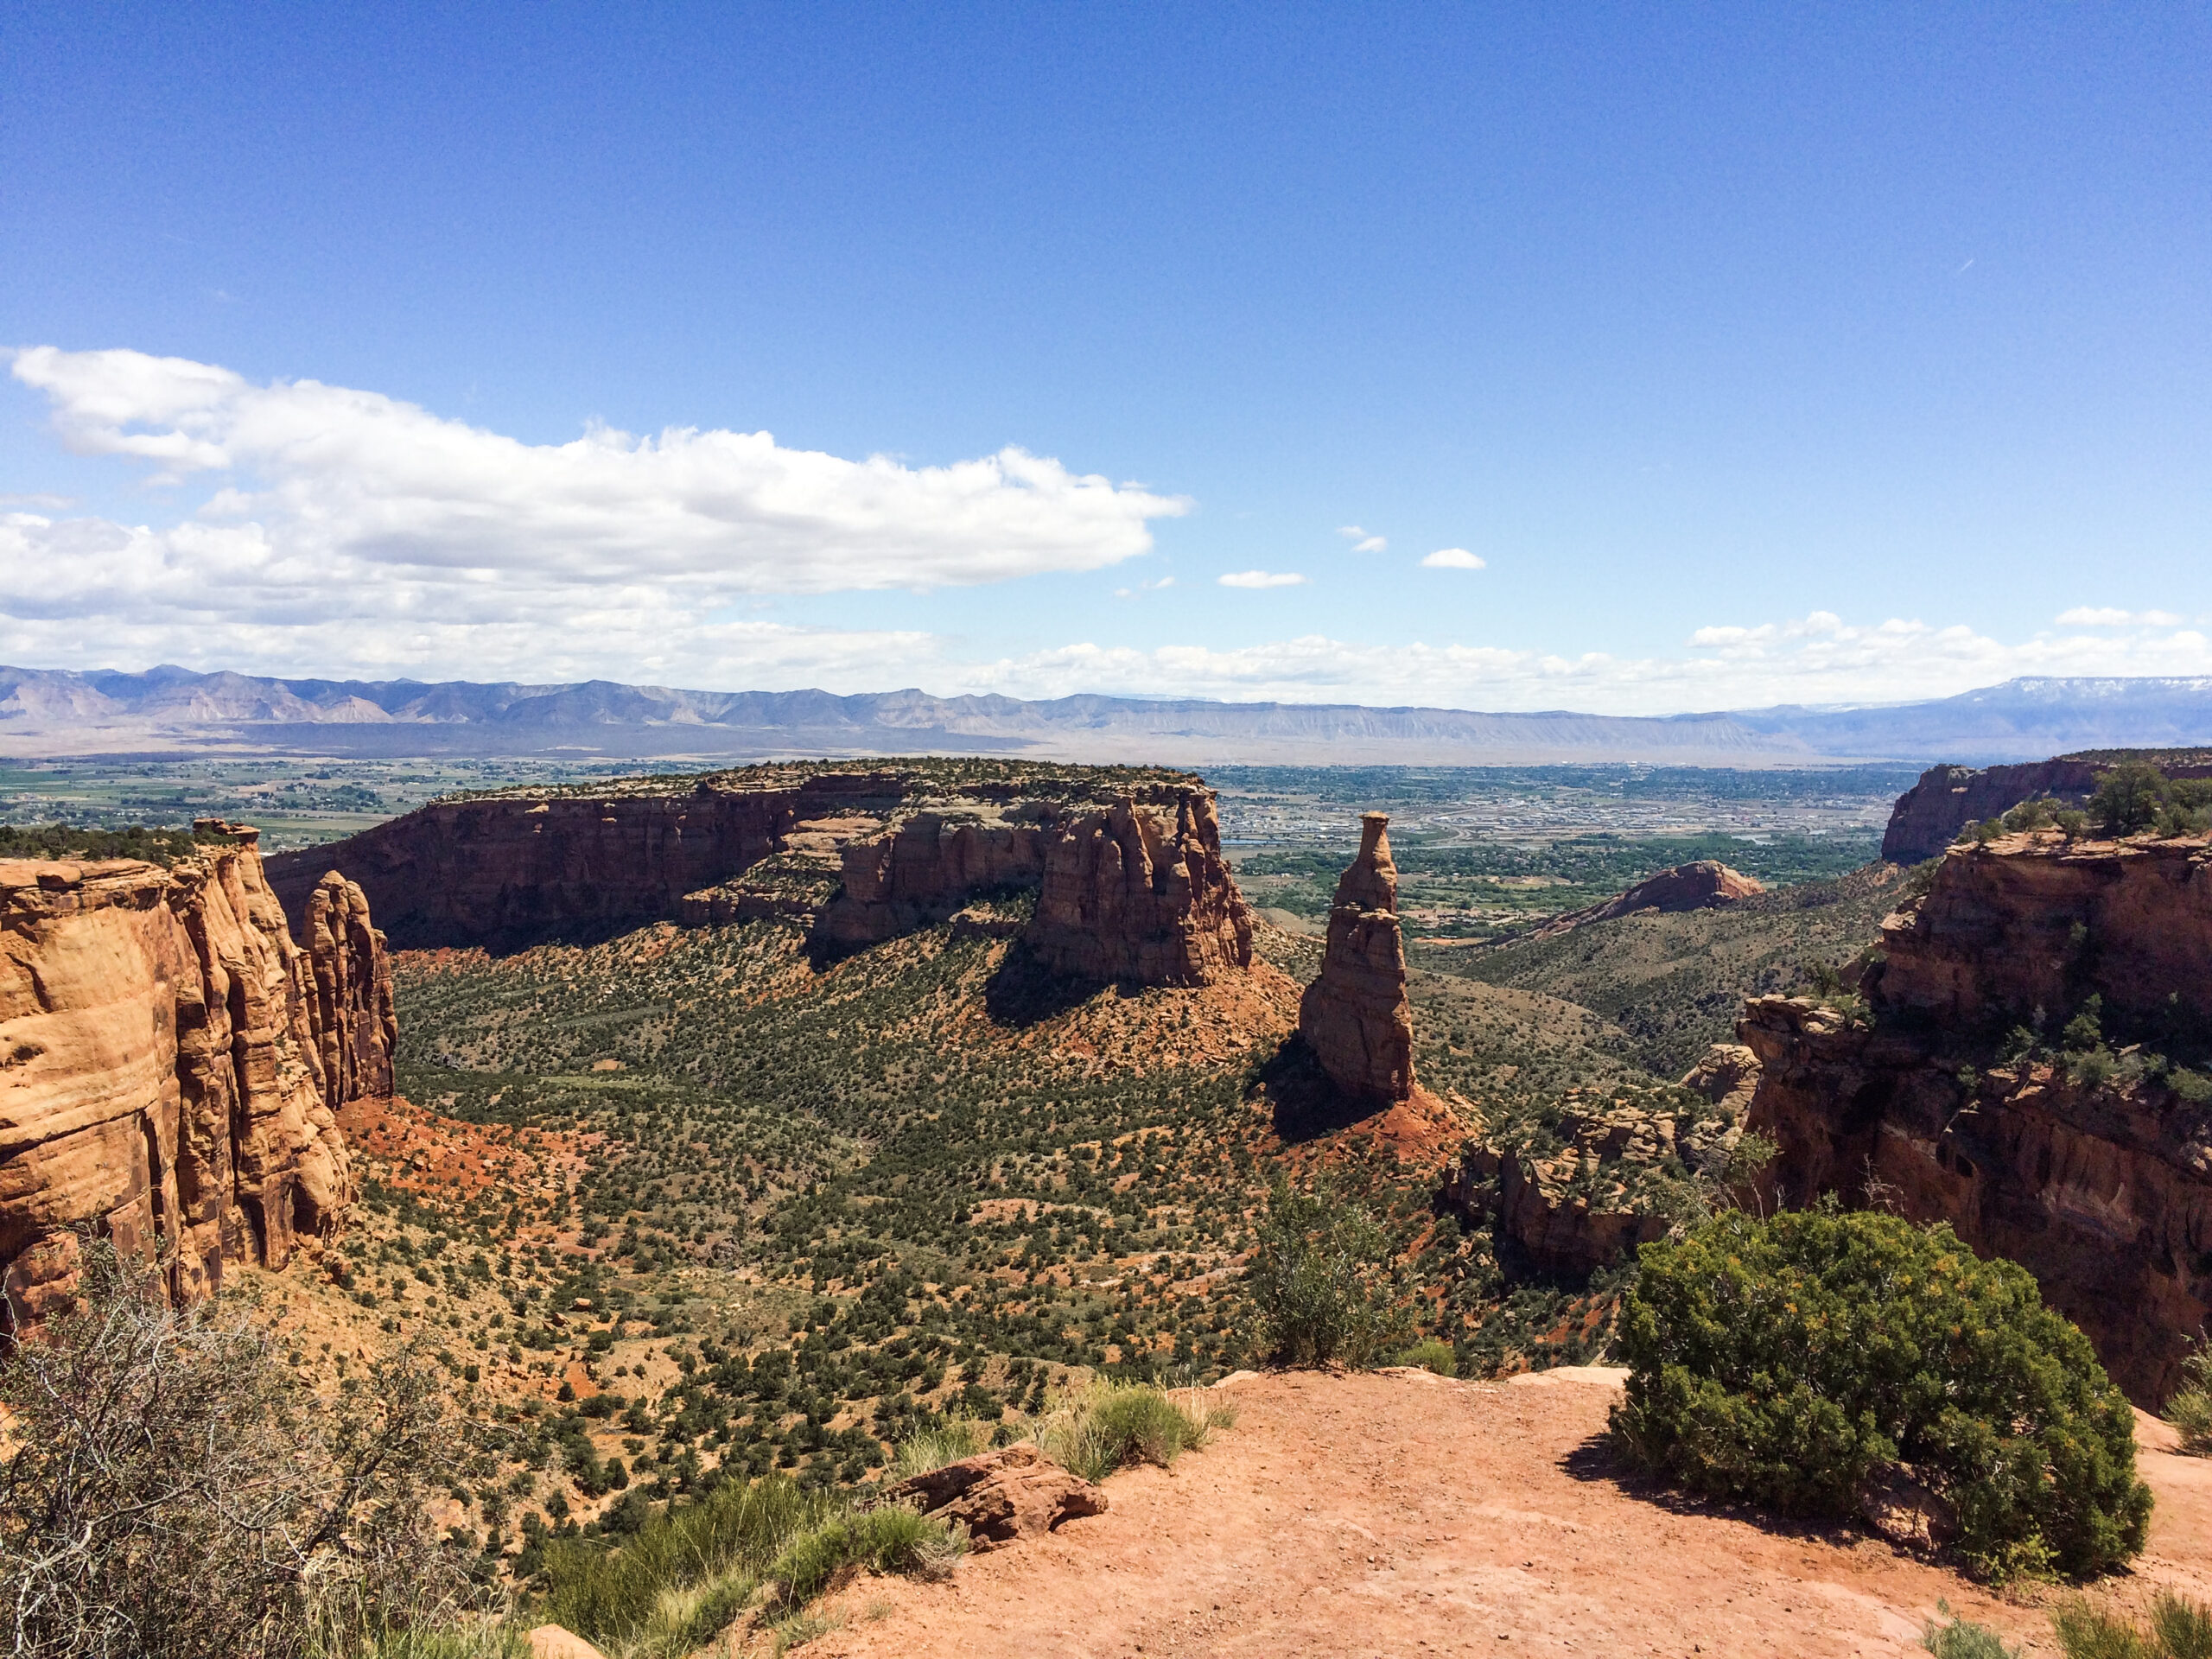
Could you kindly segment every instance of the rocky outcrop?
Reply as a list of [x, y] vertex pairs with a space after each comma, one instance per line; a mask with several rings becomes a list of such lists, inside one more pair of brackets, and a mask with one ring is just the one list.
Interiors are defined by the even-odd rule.
[[[2175, 1382], [2185, 1341], [2212, 1319], [2212, 1106], [2196, 1077], [2146, 1063], [2177, 1043], [2186, 1058], [2212, 1020], [2212, 845], [2202, 839], [2071, 843], [2048, 830], [1951, 848], [1923, 893], [1888, 918], [1856, 976], [1865, 1014], [1770, 995], [1747, 1002], [1737, 1034], [1758, 1061], [1751, 1123], [1781, 1147], [1773, 1175], [1792, 1203], [1834, 1192], [1849, 1204], [1880, 1204], [1920, 1221], [1947, 1220], [1975, 1250], [2017, 1260], [2036, 1274], [2048, 1300], [2088, 1333], [2113, 1377], [2139, 1402], [2155, 1406]], [[2097, 996], [2104, 1033], [2128, 1048], [2087, 1060], [2051, 1057], [2063, 1027]]]
[[601, 936], [683, 914], [684, 897], [742, 873], [782, 849], [787, 836], [806, 819], [872, 805], [880, 816], [901, 803], [906, 782], [898, 776], [862, 771], [798, 775], [795, 768], [765, 767], [677, 780], [642, 779], [590, 794], [506, 792], [485, 798], [436, 802], [342, 842], [271, 858], [270, 879], [296, 926], [304, 923], [307, 899], [327, 870], [336, 869], [363, 888], [397, 947], [477, 946], [499, 948], [549, 938]]
[[1761, 1060], [1751, 1125], [1780, 1144], [1775, 1172], [1785, 1201], [1801, 1205], [1829, 1192], [1853, 1205], [1879, 1205], [1920, 1222], [1947, 1221], [1975, 1251], [2018, 1261], [2037, 1276], [2047, 1300], [2088, 1334], [2110, 1374], [2137, 1402], [2155, 1408], [2177, 1383], [2187, 1340], [2212, 1319], [2212, 1111], [2149, 1077], [2077, 1084], [2050, 1063], [1965, 1071], [1924, 1034], [1869, 1025], [1807, 1000], [1766, 997], [1749, 1002], [1738, 1033]]
[[435, 804], [345, 842], [272, 859], [273, 880], [297, 925], [304, 926], [310, 893], [331, 868], [361, 887], [399, 946], [518, 946], [543, 939], [600, 937], [664, 918], [702, 926], [780, 917], [810, 925], [816, 944], [838, 950], [862, 948], [949, 918], [973, 900], [1014, 887], [1039, 894], [1025, 937], [1033, 954], [1053, 971], [1093, 979], [1195, 985], [1250, 966], [1252, 920], [1222, 855], [1212, 792], [1185, 773], [976, 762], [912, 763], [864, 770], [791, 764], [678, 779], [632, 779], [586, 793], [515, 791]]
[[1109, 1507], [1107, 1496], [1095, 1485], [1046, 1457], [1033, 1443], [1020, 1442], [899, 1481], [885, 1490], [878, 1502], [905, 1504], [963, 1528], [978, 1552], [1052, 1532], [1068, 1520], [1103, 1514]]
[[360, 887], [335, 871], [327, 872], [309, 898], [302, 948], [313, 990], [307, 1005], [309, 1033], [321, 1062], [323, 1096], [333, 1109], [348, 1100], [391, 1096], [394, 1091], [392, 1063], [397, 1039], [397, 1024], [385, 936], [372, 925], [368, 904]]
[[1716, 861], [1702, 861], [1662, 870], [1611, 899], [1548, 919], [1526, 937], [1534, 939], [1548, 938], [1584, 925], [1649, 911], [1668, 914], [1731, 906], [1742, 899], [1767, 891], [1763, 883]]
[[2110, 1014], [2154, 1039], [2171, 1020], [2212, 1019], [2212, 849], [2203, 838], [2068, 842], [2056, 832], [2044, 830], [1955, 849], [1946, 855], [1926, 893], [1887, 918], [1881, 927], [1880, 963], [1870, 971], [1866, 988], [1884, 1010], [1923, 1025], [1983, 1031], [2061, 1020], [2093, 993]]
[[1217, 816], [1211, 790], [1189, 787], [1123, 796], [1107, 809], [1077, 813], [1054, 826], [1044, 837], [1042, 869], [1035, 914], [1023, 937], [1035, 957], [1057, 972], [1090, 979], [1183, 985], [1205, 984], [1249, 968], [1252, 961], [1252, 918], [1221, 853]]
[[351, 1162], [333, 1116], [338, 1104], [363, 1092], [390, 1090], [392, 999], [382, 946], [358, 891], [342, 882], [318, 885], [306, 949], [296, 947], [264, 873], [254, 830], [224, 825], [234, 838], [164, 868], [141, 862], [0, 861], [0, 1279], [11, 1322], [38, 1322], [70, 1294], [78, 1268], [79, 1228], [90, 1224], [134, 1252], [162, 1247], [170, 1294], [182, 1301], [214, 1292], [230, 1263], [284, 1265], [301, 1239], [335, 1228], [356, 1193]]
[[1402, 941], [1396, 911], [1396, 873], [1388, 842], [1386, 814], [1363, 814], [1361, 849], [1340, 878], [1331, 911], [1321, 969], [1301, 997], [1298, 1030], [1321, 1067], [1338, 1089], [1355, 1098], [1381, 1102], [1405, 1101], [1414, 1092], [1413, 1036]]
[[1496, 1236], [1521, 1257], [1516, 1265], [1550, 1277], [1579, 1280], [1631, 1256], [1639, 1244], [1662, 1239], [1697, 1206], [1692, 1177], [1719, 1173], [1743, 1134], [1749, 1093], [1721, 1061], [1710, 1074], [1694, 1071], [1691, 1082], [1716, 1090], [1701, 1101], [1662, 1090], [1649, 1096], [1574, 1096], [1539, 1133], [1494, 1137], [1471, 1146], [1446, 1178], [1443, 1197], [1464, 1215], [1491, 1224]]
[[2136, 759], [2157, 764], [2171, 777], [2212, 777], [2212, 756], [2195, 751], [2111, 751], [2063, 756], [2040, 762], [1975, 769], [1954, 765], [1932, 767], [1895, 804], [1883, 839], [1882, 859], [1897, 864], [1916, 864], [1942, 854], [1968, 824], [1996, 817], [2028, 800], [2047, 797], [2075, 807], [2087, 803], [2104, 772], [2120, 760]]
[[918, 811], [878, 838], [846, 844], [842, 852], [842, 889], [822, 918], [818, 931], [823, 939], [842, 946], [875, 944], [948, 918], [972, 896], [1003, 887], [1037, 887], [1044, 877], [1046, 841], [1059, 828], [1059, 813], [1046, 803], [1029, 803], [1011, 819], [930, 810]]

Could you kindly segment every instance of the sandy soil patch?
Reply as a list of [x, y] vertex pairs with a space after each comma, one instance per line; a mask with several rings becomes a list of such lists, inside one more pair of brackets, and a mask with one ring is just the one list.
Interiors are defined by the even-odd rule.
[[[1169, 1471], [1137, 1470], [1109, 1481], [1109, 1513], [1069, 1523], [1050, 1539], [970, 1558], [945, 1585], [868, 1580], [842, 1599], [848, 1625], [808, 1646], [809, 1655], [989, 1659], [994, 1656], [1315, 1656], [1549, 1653], [1834, 1656], [1919, 1655], [1918, 1631], [1941, 1596], [1955, 1610], [2050, 1653], [2043, 1592], [2002, 1600], [1949, 1572], [1845, 1530], [1795, 1529], [1678, 1501], [1611, 1473], [1595, 1443], [1621, 1373], [1577, 1367], [1489, 1384], [1449, 1382], [1417, 1372], [1244, 1376], [1224, 1389], [1243, 1414], [1238, 1425]], [[2150, 1552], [2136, 1571], [2107, 1586], [2114, 1599], [2139, 1605], [2162, 1584], [2212, 1594], [2212, 1465], [2157, 1449], [2162, 1426], [2145, 1419], [2144, 1472], [2160, 1499]]]

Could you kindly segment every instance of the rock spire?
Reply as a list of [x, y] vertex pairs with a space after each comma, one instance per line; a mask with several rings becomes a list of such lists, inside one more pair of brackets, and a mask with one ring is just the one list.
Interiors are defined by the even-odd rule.
[[1396, 874], [1387, 836], [1387, 814], [1363, 814], [1361, 850], [1340, 879], [1331, 911], [1321, 973], [1301, 997], [1299, 1031], [1328, 1076], [1344, 1094], [1379, 1103], [1405, 1102], [1414, 1091], [1411, 1019], [1402, 942], [1396, 912]]

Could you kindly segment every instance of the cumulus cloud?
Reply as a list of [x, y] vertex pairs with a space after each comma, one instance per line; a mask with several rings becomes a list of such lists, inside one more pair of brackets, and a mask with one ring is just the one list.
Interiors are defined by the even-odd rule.
[[2160, 610], [2134, 612], [2112, 607], [2076, 607], [2063, 613], [2056, 619], [2059, 626], [2106, 627], [2133, 626], [2177, 626], [2186, 620], [2181, 615]]
[[1236, 573], [1224, 574], [1217, 578], [1218, 584], [1227, 588], [1246, 589], [1263, 589], [1304, 585], [1308, 579], [1304, 575], [1294, 573], [1275, 573], [1254, 569]]
[[1420, 562], [1424, 568], [1478, 570], [1486, 568], [1486, 561], [1466, 549], [1453, 547], [1438, 550], [1427, 556]]
[[303, 380], [257, 385], [220, 366], [126, 351], [69, 353], [42, 346], [14, 355], [13, 375], [48, 398], [55, 430], [74, 452], [140, 460], [166, 483], [207, 476], [219, 486], [183, 525], [162, 532], [107, 529], [82, 534], [160, 538], [156, 562], [236, 577], [249, 571], [283, 590], [305, 581], [378, 580], [398, 607], [474, 603], [502, 593], [527, 606], [530, 593], [656, 589], [673, 602], [710, 605], [737, 594], [969, 584], [1110, 565], [1150, 549], [1149, 520], [1187, 512], [1189, 502], [1081, 474], [1017, 448], [942, 467], [911, 467], [878, 455], [858, 461], [780, 446], [769, 433], [672, 428], [642, 438], [601, 427], [561, 445], [531, 445], [379, 394]]
[[1379, 553], [1387, 550], [1388, 541], [1384, 537], [1369, 532], [1358, 525], [1338, 526], [1338, 533], [1354, 543], [1351, 551], [1355, 553]]

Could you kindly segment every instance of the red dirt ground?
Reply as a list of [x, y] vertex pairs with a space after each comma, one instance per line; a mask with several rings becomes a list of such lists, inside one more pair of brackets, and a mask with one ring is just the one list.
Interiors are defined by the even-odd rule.
[[[1231, 1380], [1222, 1393], [1240, 1408], [1240, 1421], [1168, 1471], [1139, 1469], [1109, 1481], [1109, 1513], [1069, 1523], [1051, 1538], [969, 1558], [944, 1585], [867, 1579], [839, 1599], [846, 1626], [807, 1645], [809, 1656], [916, 1659], [1039, 1659], [1045, 1656], [1303, 1656], [1509, 1654], [1924, 1656], [1918, 1634], [1938, 1600], [2049, 1655], [2048, 1589], [1999, 1599], [1952, 1573], [1847, 1530], [1799, 1529], [1678, 1502], [1610, 1475], [1594, 1446], [1621, 1373], [1586, 1368], [1532, 1374], [1502, 1383], [1452, 1382], [1418, 1372], [1294, 1373]], [[2212, 1462], [2171, 1455], [2171, 1430], [2142, 1419], [2143, 1472], [2159, 1499], [2150, 1548], [2134, 1572], [2098, 1586], [2097, 1595], [2138, 1607], [2160, 1586], [2212, 1596]]]

